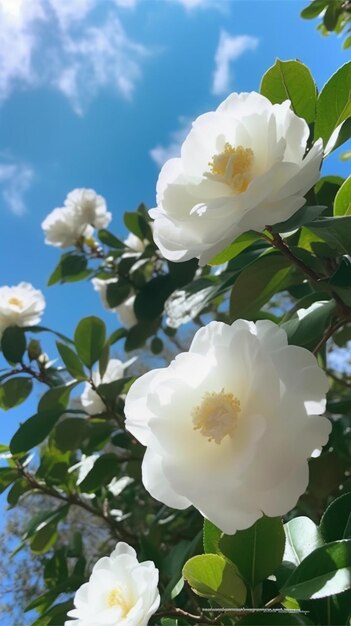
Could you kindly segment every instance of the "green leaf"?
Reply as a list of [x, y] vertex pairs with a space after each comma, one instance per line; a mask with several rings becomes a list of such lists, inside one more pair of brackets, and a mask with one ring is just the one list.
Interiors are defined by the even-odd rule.
[[59, 410], [64, 412], [67, 407], [69, 399], [70, 393], [74, 386], [74, 383], [69, 383], [71, 384], [60, 386], [54, 387], [49, 389], [41, 398], [38, 405], [38, 414], [44, 411]]
[[137, 236], [139, 239], [143, 240], [145, 236], [144, 234], [145, 230], [145, 224], [142, 222], [146, 223], [145, 219], [139, 214], [135, 212], [126, 212], [123, 217], [125, 225], [126, 225], [127, 229]]
[[75, 417], [71, 418], [67, 418], [58, 423], [56, 427], [54, 437], [57, 448], [63, 452], [70, 450], [77, 450], [80, 446], [83, 440], [89, 431], [89, 425], [84, 418]]
[[280, 518], [271, 518], [263, 516], [252, 526], [246, 530], [238, 531], [233, 535], [223, 535], [219, 542], [219, 547], [222, 553], [228, 558], [237, 566], [240, 573], [249, 585], [253, 588], [258, 583], [274, 572], [281, 562], [284, 554], [285, 538], [283, 524]]
[[121, 339], [127, 336], [128, 332], [127, 330], [123, 328], [119, 328], [111, 334], [107, 341], [108, 341], [109, 345], [111, 346]]
[[336, 195], [340, 187], [343, 183], [345, 179], [340, 176], [331, 176], [327, 176], [321, 177], [315, 186], [315, 191], [317, 203], [320, 205], [324, 205], [331, 209], [333, 205]]
[[97, 389], [99, 394], [109, 401], [115, 401], [118, 395], [120, 395], [124, 390], [127, 384], [131, 381], [131, 377], [124, 377], [109, 383], [103, 383], [99, 385]]
[[198, 267], [198, 259], [191, 259], [184, 262], [177, 263], [169, 261], [167, 262], [170, 274], [173, 282], [174, 288], [183, 286], [191, 282], [195, 275], [196, 271]]
[[334, 216], [351, 216], [351, 175], [342, 185], [336, 195], [334, 203]]
[[62, 256], [58, 264], [49, 279], [48, 286], [51, 286], [59, 282], [69, 282], [73, 280], [80, 280], [90, 274], [90, 270], [86, 270], [87, 266], [87, 260], [82, 254], [77, 254], [67, 253]]
[[32, 551], [37, 554], [42, 554], [46, 552], [54, 545], [56, 541], [58, 536], [57, 529], [57, 524], [53, 522], [44, 526], [39, 530], [34, 535], [30, 542], [30, 547]]
[[22, 362], [23, 356], [25, 352], [26, 348], [26, 340], [25, 336], [24, 329], [15, 326], [4, 329], [1, 339], [1, 348], [4, 356], [9, 363], [18, 363]]
[[0, 494], [4, 492], [8, 487], [10, 485], [16, 481], [19, 476], [19, 472], [16, 469], [8, 467], [0, 467]]
[[351, 491], [335, 499], [328, 507], [321, 518], [320, 527], [320, 532], [325, 542], [332, 542], [341, 539], [351, 539]]
[[326, 145], [334, 130], [351, 115], [351, 62], [348, 62], [335, 73], [325, 85], [320, 94], [317, 103], [317, 110], [314, 134], [315, 139], [322, 138], [325, 146]]
[[69, 347], [67, 345], [60, 342], [56, 342], [57, 349], [65, 366], [67, 370], [75, 379], [80, 380], [86, 380], [87, 377], [84, 371], [84, 367], [77, 354]]
[[343, 592], [351, 588], [351, 539], [330, 543], [318, 548], [306, 557], [291, 575], [284, 586], [281, 590], [285, 595], [304, 600], [322, 598]]
[[284, 222], [278, 223], [273, 225], [271, 229], [273, 233], [287, 233], [294, 230], [299, 228], [305, 224], [309, 223], [321, 215], [325, 210], [327, 206], [321, 206], [305, 206], [300, 209], [289, 219]]
[[213, 524], [213, 523], [206, 519], [204, 519], [203, 530], [203, 541], [204, 551], [207, 553], [219, 553], [219, 541], [222, 534], [222, 531]]
[[293, 111], [300, 117], [304, 118], [308, 123], [313, 122], [315, 118], [317, 92], [315, 83], [308, 67], [299, 61], [290, 60], [285, 62], [277, 59], [276, 63], [264, 74], [260, 88], [260, 93], [265, 96], [274, 104], [290, 100]]
[[164, 347], [164, 345], [162, 341], [159, 337], [154, 337], [151, 342], [150, 346], [152, 353], [156, 355], [161, 353]]
[[234, 565], [226, 561], [222, 556], [215, 554], [208, 554], [194, 556], [184, 565], [183, 572], [183, 576], [197, 595], [208, 598], [215, 601], [222, 606], [231, 608], [244, 606], [246, 596], [246, 588]]
[[90, 316], [82, 319], [77, 326], [74, 335], [75, 346], [79, 356], [85, 365], [89, 368], [98, 360], [104, 348], [106, 331], [104, 322], [100, 319], [94, 316]]
[[308, 225], [309, 230], [328, 243], [333, 248], [334, 248], [343, 254], [349, 254], [351, 251], [351, 238], [349, 234], [351, 231], [351, 215], [335, 217], [326, 217], [318, 219]]
[[280, 325], [287, 333], [289, 344], [310, 348], [314, 348], [322, 336], [336, 308], [336, 304], [334, 300], [331, 300], [312, 310], [310, 312], [300, 319], [296, 317]]
[[316, 17], [318, 17], [328, 4], [329, 0], [315, 0], [311, 2], [310, 3], [310, 4], [303, 9], [300, 15], [304, 18], [307, 19], [312, 19]]
[[81, 491], [86, 493], [94, 491], [109, 483], [117, 474], [119, 470], [118, 459], [114, 453], [108, 453], [99, 457], [95, 462], [93, 467], [79, 486]]
[[152, 279], [140, 290], [135, 299], [134, 306], [134, 310], [136, 315], [139, 320], [153, 320], [163, 313], [165, 302], [174, 290], [175, 286], [170, 275], [159, 275]]
[[0, 385], [0, 406], [4, 411], [19, 405], [26, 400], [26, 398], [30, 395], [33, 386], [31, 378], [15, 377], [8, 380]]
[[58, 420], [64, 412], [63, 410], [48, 410], [36, 414], [24, 422], [16, 432], [12, 438], [10, 444], [10, 449], [12, 454], [16, 454], [27, 451], [42, 442], [48, 435]]
[[208, 264], [209, 265], [214, 266], [223, 264], [229, 261], [237, 256], [251, 245], [258, 240], [258, 235], [251, 231], [248, 231], [239, 237], [232, 243], [222, 251], [213, 258]]
[[159, 317], [155, 320], [151, 321], [143, 321], [139, 322], [130, 329], [129, 329], [127, 337], [124, 348], [126, 352], [137, 349], [143, 346], [148, 338], [153, 335], [158, 331], [159, 325]]
[[[328, 149], [325, 152], [325, 156], [327, 156], [332, 152], [337, 149], [350, 139], [351, 135], [351, 118], [347, 118], [339, 127], [332, 139], [328, 145]], [[341, 160], [346, 160], [343, 155], [339, 155]]]
[[342, 48], [345, 50], [351, 47], [351, 36], [349, 36], [344, 40]]
[[108, 304], [110, 308], [116, 308], [125, 301], [128, 297], [130, 293], [131, 289], [129, 282], [125, 278], [120, 278], [115, 282], [107, 284], [106, 297]]
[[110, 247], [123, 251], [125, 251], [126, 247], [126, 245], [114, 235], [107, 230], [105, 229], [100, 229], [97, 234], [100, 241], [104, 244]]
[[317, 548], [323, 545], [323, 541], [318, 528], [310, 518], [302, 516], [291, 520], [284, 525], [285, 537], [286, 537], [285, 550], [283, 560], [292, 563], [297, 567], [303, 560], [306, 557]]
[[278, 254], [274, 253], [262, 256], [243, 270], [237, 279], [232, 289], [230, 300], [230, 314], [233, 319], [243, 318], [250, 319], [254, 318], [262, 306], [276, 293], [295, 283], [299, 282], [296, 278], [297, 274], [290, 264], [289, 260]]

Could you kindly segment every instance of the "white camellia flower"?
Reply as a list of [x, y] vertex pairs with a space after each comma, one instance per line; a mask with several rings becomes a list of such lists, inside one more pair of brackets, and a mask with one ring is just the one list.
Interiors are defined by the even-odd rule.
[[93, 288], [99, 295], [105, 309], [116, 313], [122, 326], [128, 329], [135, 325], [138, 321], [134, 312], [134, 308], [135, 294], [130, 296], [120, 305], [114, 308], [110, 308], [107, 301], [107, 285], [113, 283], [117, 282], [117, 278], [113, 277], [105, 280], [97, 278], [92, 279]]
[[112, 219], [111, 213], [107, 212], [106, 201], [101, 195], [99, 195], [92, 189], [79, 188], [72, 191], [66, 197], [64, 204], [69, 209], [80, 219], [81, 223], [89, 224], [98, 229], [106, 228]]
[[171, 261], [184, 261], [197, 256], [202, 266], [240, 235], [249, 230], [261, 231], [268, 225], [272, 225], [286, 220], [305, 204], [305, 195], [318, 179], [322, 156], [322, 140], [318, 140], [305, 157], [309, 128], [305, 121], [292, 112], [289, 101], [273, 105], [263, 96], [254, 92], [238, 94], [233, 93], [213, 111], [200, 116], [195, 121], [181, 148], [181, 157], [168, 160], [161, 170], [157, 185], [157, 207], [149, 212], [154, 221], [154, 239], [164, 256]]
[[153, 497], [171, 507], [183, 509], [192, 504], [207, 518], [229, 535], [250, 526], [264, 514], [268, 516], [282, 515], [292, 509], [308, 484], [308, 459], [313, 451], [326, 443], [331, 429], [330, 421], [319, 415], [325, 411], [325, 395], [328, 388], [327, 378], [312, 354], [304, 348], [288, 345], [286, 332], [270, 321], [251, 322], [237, 319], [231, 326], [221, 322], [213, 322], [195, 333], [189, 352], [178, 355], [167, 368], [154, 370], [140, 377], [130, 389], [125, 402], [126, 428], [147, 448], [142, 467], [143, 484]]
[[[125, 245], [130, 248], [130, 249], [136, 253], [140, 253], [144, 252], [145, 248], [145, 243], [138, 237], [133, 233], [129, 233], [127, 238], [124, 241]], [[124, 253], [124, 257], [128, 256], [129, 253], [125, 254]]]
[[42, 228], [45, 234], [45, 243], [64, 249], [65, 248], [76, 245], [83, 237], [88, 241], [92, 236], [95, 228], [99, 229], [104, 228], [108, 225], [112, 218], [111, 213], [107, 212], [105, 199], [101, 196], [91, 189], [76, 189], [68, 194], [64, 202], [65, 206], [61, 208], [55, 208], [45, 219], [42, 223]]
[[159, 607], [160, 599], [158, 588], [159, 573], [152, 561], [138, 562], [135, 550], [124, 542], [119, 542], [109, 557], [104, 557], [98, 560], [93, 569], [88, 583], [83, 584], [76, 592], [74, 600], [75, 608], [68, 612], [68, 616], [76, 619], [65, 622], [65, 626], [147, 626], [149, 620]]
[[13, 326], [27, 327], [25, 326], [33, 326], [39, 323], [46, 305], [44, 297], [41, 291], [36, 289], [31, 284], [22, 282], [15, 286], [4, 286], [0, 288], [0, 334], [8, 327]]
[[[125, 369], [137, 359], [134, 357], [123, 364], [119, 359], [110, 359], [105, 372], [102, 378], [98, 370], [93, 372], [92, 377], [93, 382], [96, 387], [102, 384], [110, 383], [123, 378]], [[81, 403], [84, 409], [90, 415], [95, 415], [105, 411], [106, 409], [105, 404], [96, 391], [94, 391], [89, 383], [85, 383], [84, 391], [81, 396]]]

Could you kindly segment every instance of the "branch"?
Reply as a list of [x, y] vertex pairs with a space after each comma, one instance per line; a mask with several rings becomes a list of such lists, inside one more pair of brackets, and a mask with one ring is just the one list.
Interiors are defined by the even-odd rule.
[[314, 349], [312, 353], [316, 355], [325, 344], [332, 335], [340, 328], [346, 324], [349, 321], [344, 319], [342, 320], [337, 320], [327, 328], [324, 334], [319, 342], [315, 348]]

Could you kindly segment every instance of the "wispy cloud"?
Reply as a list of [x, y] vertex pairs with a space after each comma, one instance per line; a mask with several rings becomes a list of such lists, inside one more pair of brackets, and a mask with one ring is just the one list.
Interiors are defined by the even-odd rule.
[[226, 5], [228, 2], [228, 0], [168, 0], [168, 1], [177, 3], [182, 5], [186, 10], [190, 10], [202, 8], [213, 8], [218, 9], [222, 11], [226, 9]]
[[25, 196], [32, 183], [34, 176], [34, 172], [32, 168], [26, 164], [22, 163], [4, 162], [0, 162], [0, 195], [5, 206], [13, 213], [18, 216], [23, 215], [26, 211]]
[[[81, 114], [86, 106], [102, 87], [111, 87], [124, 98], [130, 99], [142, 72], [142, 63], [149, 53], [145, 46], [129, 37], [123, 27], [119, 14], [136, 6], [136, 0], [105, 0], [102, 12], [99, 0], [0, 0], [0, 101], [6, 99], [17, 86], [40, 84], [49, 84], [61, 91], [70, 101], [75, 111]], [[91, 14], [94, 14], [94, 26], [92, 25]], [[99, 7], [99, 13], [93, 13]]]
[[165, 145], [157, 145], [149, 151], [149, 155], [159, 168], [168, 160], [168, 159], [179, 156], [182, 143], [189, 132], [191, 128], [191, 120], [184, 117], [179, 117], [179, 128], [171, 133], [169, 143]]
[[215, 55], [215, 69], [213, 74], [212, 91], [213, 95], [222, 95], [229, 91], [232, 78], [231, 73], [231, 62], [236, 60], [248, 51], [254, 51], [257, 47], [259, 42], [258, 38], [247, 35], [240, 35], [232, 36], [224, 30], [221, 30], [218, 46]]

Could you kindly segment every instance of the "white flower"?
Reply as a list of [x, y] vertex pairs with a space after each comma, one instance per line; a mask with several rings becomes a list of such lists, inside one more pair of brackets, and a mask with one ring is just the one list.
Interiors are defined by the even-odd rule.
[[115, 309], [116, 312], [121, 324], [124, 328], [128, 329], [135, 325], [138, 321], [134, 311], [134, 304], [136, 296], [135, 293], [124, 302]]
[[105, 280], [97, 278], [92, 278], [92, 283], [95, 291], [97, 291], [100, 296], [104, 308], [116, 313], [122, 325], [127, 329], [128, 329], [135, 325], [138, 321], [134, 312], [134, 308], [135, 294], [128, 297], [124, 303], [114, 308], [109, 307], [107, 299], [107, 285], [113, 283], [117, 282], [117, 278], [113, 277]]
[[107, 226], [111, 220], [111, 213], [107, 212], [105, 199], [101, 196], [91, 189], [75, 189], [67, 195], [64, 203], [64, 207], [54, 209], [45, 219], [42, 223], [42, 228], [45, 234], [45, 243], [61, 248], [65, 248], [76, 245], [79, 240], [83, 237], [87, 240], [91, 238], [95, 228], [99, 229]]
[[45, 234], [45, 243], [58, 247], [63, 249], [75, 245], [82, 237], [89, 238], [93, 235], [93, 228], [80, 220], [78, 216], [70, 209], [66, 208], [55, 208], [45, 219], [42, 223], [42, 228]]
[[171, 507], [183, 509], [192, 504], [206, 517], [226, 533], [249, 527], [263, 514], [274, 516], [283, 515], [294, 506], [308, 484], [308, 458], [313, 451], [326, 443], [331, 429], [329, 421], [318, 415], [325, 411], [325, 395], [328, 388], [327, 378], [312, 354], [304, 348], [288, 345], [285, 331], [269, 321], [252, 322], [237, 320], [230, 326], [220, 322], [213, 322], [196, 332], [188, 353], [181, 353], [166, 369], [158, 369], [145, 374], [132, 385], [125, 402], [126, 428], [147, 448], [142, 467], [143, 483], [153, 497]]
[[[86, 477], [93, 467], [96, 461], [99, 457], [99, 454], [88, 455], [82, 454], [81, 460], [72, 466], [68, 469], [68, 473], [72, 473], [74, 471], [78, 469], [78, 476], [76, 482], [77, 485], [80, 485]], [[91, 497], [95, 497], [94, 495]]]
[[124, 542], [119, 542], [109, 557], [104, 557], [98, 560], [93, 569], [88, 583], [83, 584], [76, 592], [74, 600], [75, 609], [68, 612], [68, 616], [76, 619], [64, 622], [66, 626], [147, 626], [149, 619], [156, 611], [160, 603], [160, 598], [157, 586], [159, 577], [157, 569], [152, 561], [146, 561], [139, 563], [134, 549]]
[[132, 477], [124, 476], [119, 479], [115, 478], [113, 478], [111, 482], [107, 485], [108, 490], [116, 497], [121, 494], [124, 489], [135, 481]]
[[[144, 252], [145, 248], [145, 243], [138, 237], [133, 233], [129, 233], [127, 238], [124, 241], [125, 245], [135, 252], [140, 253]], [[124, 258], [130, 254], [128, 253], [124, 254]]]
[[0, 334], [8, 327], [13, 326], [27, 327], [25, 326], [33, 326], [39, 323], [46, 305], [44, 297], [41, 291], [36, 289], [30, 284], [25, 282], [21, 282], [16, 286], [4, 286], [0, 288]]
[[[110, 359], [102, 379], [98, 370], [92, 373], [92, 379], [95, 386], [97, 387], [101, 384], [106, 384], [118, 380], [124, 376], [124, 371], [131, 363], [135, 361], [135, 357], [124, 363], [117, 359]], [[81, 396], [81, 402], [83, 407], [88, 414], [93, 415], [103, 412], [106, 410], [105, 404], [96, 391], [94, 391], [89, 383], [85, 383], [84, 391]]]
[[151, 210], [150, 215], [154, 220], [154, 239], [164, 256], [171, 261], [184, 261], [198, 256], [201, 266], [205, 264], [241, 234], [252, 229], [260, 232], [266, 226], [286, 220], [305, 204], [305, 194], [319, 178], [319, 170], [322, 158], [322, 140], [318, 141], [304, 158], [309, 132], [308, 124], [292, 112], [289, 101], [273, 105], [263, 96], [254, 92], [238, 94], [233, 93], [213, 111], [200, 116], [195, 121], [181, 148], [181, 157], [168, 160], [161, 170], [157, 185], [157, 208]]
[[93, 226], [97, 229], [106, 228], [112, 218], [111, 213], [107, 212], [106, 203], [105, 199], [100, 195], [99, 195], [92, 189], [79, 188], [72, 191], [68, 194], [64, 203], [66, 207], [70, 209], [78, 218], [82, 224], [89, 224]]

